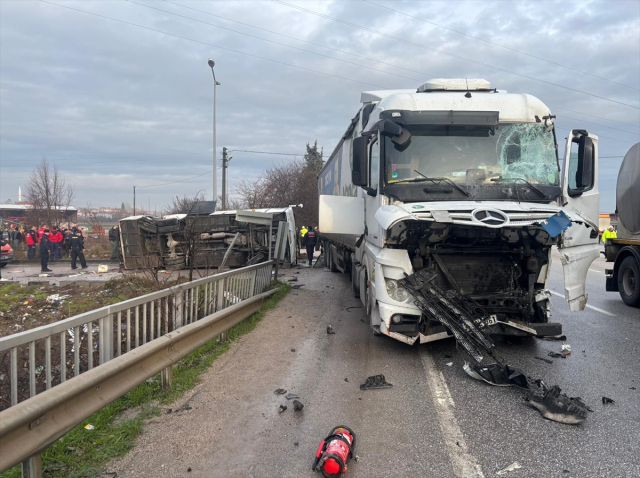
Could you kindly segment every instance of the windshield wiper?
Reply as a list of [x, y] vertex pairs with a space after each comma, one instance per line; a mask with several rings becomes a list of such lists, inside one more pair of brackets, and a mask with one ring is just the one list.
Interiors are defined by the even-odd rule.
[[530, 182], [525, 179], [521, 178], [505, 178], [499, 177], [497, 178], [492, 178], [491, 181], [494, 182], [515, 181], [513, 182], [516, 183], [519, 181], [522, 181], [527, 184], [530, 188], [537, 192], [540, 196], [546, 197], [546, 193], [545, 193], [539, 189]]
[[414, 172], [423, 177], [421, 178], [414, 178], [413, 181], [429, 181], [435, 183], [445, 182], [451, 185], [457, 189], [462, 193], [468, 197], [471, 195], [471, 194], [460, 186], [450, 179], [445, 177], [428, 177], [414, 168]]

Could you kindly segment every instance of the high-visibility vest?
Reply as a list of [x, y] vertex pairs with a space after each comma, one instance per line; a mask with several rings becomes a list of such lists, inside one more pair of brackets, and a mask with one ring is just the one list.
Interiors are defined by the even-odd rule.
[[304, 228], [300, 230], [301, 236], [303, 237], [307, 234], [308, 230], [309, 229]]
[[614, 231], [609, 231], [607, 228], [602, 234], [602, 238], [603, 242], [606, 242], [607, 239], [613, 238], [617, 238], [617, 233]]

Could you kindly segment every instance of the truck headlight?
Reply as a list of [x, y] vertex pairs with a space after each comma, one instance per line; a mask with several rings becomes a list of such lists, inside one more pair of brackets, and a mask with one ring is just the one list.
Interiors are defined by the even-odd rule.
[[409, 300], [410, 296], [406, 289], [400, 286], [396, 280], [390, 279], [386, 279], [386, 286], [388, 295], [394, 300], [400, 302], [404, 302]]

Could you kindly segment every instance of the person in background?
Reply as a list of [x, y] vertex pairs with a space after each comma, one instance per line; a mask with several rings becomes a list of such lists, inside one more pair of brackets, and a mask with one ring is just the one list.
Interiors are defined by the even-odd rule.
[[63, 236], [62, 247], [62, 253], [65, 257], [69, 255], [69, 240], [71, 233], [71, 231], [66, 227], [61, 230]]
[[[0, 249], [9, 243], [5, 241], [2, 234], [0, 234]], [[2, 275], [1, 273], [2, 269], [0, 266], [0, 281], [4, 281], [7, 279], [2, 279]]]
[[15, 248], [15, 236], [16, 232], [15, 227], [13, 224], [10, 229], [9, 236], [11, 246]]
[[317, 242], [317, 234], [315, 230], [311, 229], [307, 231], [307, 232], [303, 239], [305, 244], [309, 263], [310, 267], [312, 264], [315, 247]]
[[79, 258], [83, 269], [87, 268], [86, 260], [84, 254], [84, 238], [82, 232], [82, 228], [78, 226], [73, 229], [70, 238], [71, 264], [71, 269], [77, 269], [76, 263], [76, 259]]
[[54, 225], [50, 233], [49, 238], [51, 245], [51, 259], [52, 261], [56, 260], [61, 259], [61, 243], [63, 238], [56, 225]]
[[23, 236], [23, 234], [19, 228], [16, 228], [15, 234], [15, 238], [14, 247], [16, 249], [20, 248]]
[[37, 232], [38, 236], [38, 242], [40, 242], [40, 240], [42, 237], [46, 228], [47, 230], [49, 226], [45, 224], [40, 228], [39, 228]]
[[49, 229], [44, 229], [42, 236], [40, 239], [40, 250], [41, 268], [41, 272], [53, 272], [48, 267], [49, 255], [51, 251], [51, 243], [49, 237], [50, 233]]
[[117, 253], [120, 242], [119, 224], [115, 224], [109, 231], [108, 237], [111, 245], [111, 253], [110, 260], [114, 261], [117, 260]]
[[36, 228], [32, 226], [26, 234], [27, 254], [27, 259], [30, 260], [35, 259], [36, 253], [36, 245], [38, 242]]
[[320, 238], [319, 230], [318, 226], [314, 226], [313, 229], [315, 231], [316, 235], [316, 245], [315, 250], [318, 251], [320, 250], [320, 242], [319, 238]]
[[617, 234], [613, 227], [614, 226], [609, 226], [602, 234], [602, 241], [606, 244], [607, 239], [617, 238]]

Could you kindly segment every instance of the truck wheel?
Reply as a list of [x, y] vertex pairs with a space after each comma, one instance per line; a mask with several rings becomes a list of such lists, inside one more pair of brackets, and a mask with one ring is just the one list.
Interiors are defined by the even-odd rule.
[[335, 259], [333, 256], [333, 250], [330, 245], [329, 250], [329, 268], [331, 272], [338, 272], [338, 270], [335, 263]]
[[350, 276], [351, 282], [351, 286], [353, 297], [358, 298], [360, 297], [360, 292], [357, 286], [357, 284], [356, 279], [357, 281], [356, 272], [356, 268], [355, 264], [352, 259], [351, 266], [351, 272]]
[[626, 305], [633, 307], [640, 307], [640, 267], [634, 256], [629, 256], [622, 261], [618, 274], [618, 284], [620, 296]]

